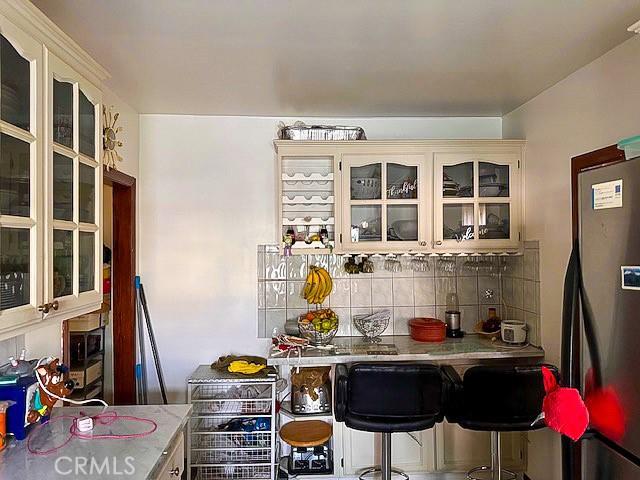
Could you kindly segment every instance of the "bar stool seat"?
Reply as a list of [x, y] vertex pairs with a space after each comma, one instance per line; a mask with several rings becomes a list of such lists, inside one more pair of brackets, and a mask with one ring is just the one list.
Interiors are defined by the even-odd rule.
[[427, 364], [390, 363], [363, 363], [350, 366], [340, 365], [336, 367], [334, 415], [337, 421], [344, 422], [348, 427], [362, 431], [382, 433], [382, 451], [380, 468], [375, 467], [365, 470], [360, 477], [376, 471], [381, 471], [383, 480], [390, 480], [392, 472], [410, 478], [405, 473], [391, 467], [391, 434], [397, 432], [411, 432], [431, 428], [444, 418], [443, 402], [445, 391], [443, 374], [439, 367]]
[[[542, 405], [545, 394], [541, 366], [537, 366], [479, 366], [468, 369], [461, 380], [456, 371], [448, 366], [443, 369], [451, 385], [447, 406], [446, 418], [451, 423], [456, 423], [464, 429], [491, 432], [491, 465], [479, 466], [466, 473], [469, 480], [483, 480], [487, 478], [494, 480], [508, 480], [516, 478], [516, 473], [501, 468], [500, 443], [500, 432], [527, 431], [543, 428], [544, 424], [531, 425], [542, 411]], [[547, 365], [551, 370], [557, 374], [557, 368]], [[479, 477], [480, 472], [483, 472], [489, 476]]]

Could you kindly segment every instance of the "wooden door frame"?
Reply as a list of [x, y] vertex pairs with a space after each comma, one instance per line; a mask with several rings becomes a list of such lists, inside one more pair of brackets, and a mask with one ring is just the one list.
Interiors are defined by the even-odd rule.
[[[572, 211], [572, 245], [579, 239], [579, 173], [623, 162], [626, 160], [624, 152], [618, 149], [617, 145], [612, 145], [571, 158], [571, 189]], [[570, 340], [567, 344], [572, 352], [562, 352], [562, 363], [561, 368], [566, 386], [580, 388], [582, 381], [580, 368], [581, 362], [581, 325], [578, 310], [573, 322], [571, 331], [569, 332]], [[562, 480], [578, 480], [582, 479], [581, 464], [581, 442], [574, 443], [562, 436]]]
[[136, 291], [135, 287], [136, 265], [136, 178], [115, 170], [103, 168], [103, 182], [113, 188], [113, 221], [112, 266], [111, 270], [112, 280], [113, 376], [114, 404], [119, 405], [136, 404], [136, 379], [135, 375], [136, 353]]

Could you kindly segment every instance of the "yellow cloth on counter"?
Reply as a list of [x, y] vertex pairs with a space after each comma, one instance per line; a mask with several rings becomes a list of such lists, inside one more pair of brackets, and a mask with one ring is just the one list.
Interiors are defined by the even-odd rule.
[[266, 365], [262, 364], [251, 363], [245, 360], [237, 360], [230, 363], [228, 367], [228, 371], [233, 373], [254, 374], [266, 368]]

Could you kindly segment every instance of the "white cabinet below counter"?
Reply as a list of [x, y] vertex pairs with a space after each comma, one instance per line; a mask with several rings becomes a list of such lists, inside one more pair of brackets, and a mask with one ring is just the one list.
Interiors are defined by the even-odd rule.
[[292, 253], [328, 253], [331, 246], [335, 253], [481, 253], [518, 251], [523, 237], [522, 180], [525, 142], [520, 140], [385, 140], [329, 142], [279, 140], [275, 142], [278, 170], [278, 239], [283, 251], [293, 238]]

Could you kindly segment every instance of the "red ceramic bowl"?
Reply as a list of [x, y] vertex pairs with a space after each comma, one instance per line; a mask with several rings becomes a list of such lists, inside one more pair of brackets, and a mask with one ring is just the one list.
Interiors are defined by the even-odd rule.
[[446, 332], [446, 323], [440, 320], [432, 318], [414, 318], [409, 321], [410, 334], [413, 340], [424, 342], [441, 342], [445, 340]]

